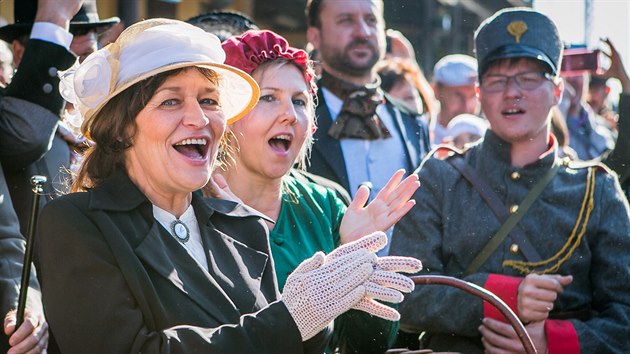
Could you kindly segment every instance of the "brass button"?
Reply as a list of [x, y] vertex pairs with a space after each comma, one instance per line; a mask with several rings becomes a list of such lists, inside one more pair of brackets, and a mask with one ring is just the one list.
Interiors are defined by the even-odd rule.
[[512, 172], [510, 176], [513, 181], [515, 181], [519, 180], [521, 176], [519, 172], [515, 171], [513, 172]]
[[509, 210], [510, 214], [514, 214], [518, 210], [519, 206], [515, 204], [515, 205], [510, 206]]
[[519, 246], [516, 244], [512, 244], [509, 249], [510, 249], [510, 252], [514, 254], [517, 254], [519, 250]]

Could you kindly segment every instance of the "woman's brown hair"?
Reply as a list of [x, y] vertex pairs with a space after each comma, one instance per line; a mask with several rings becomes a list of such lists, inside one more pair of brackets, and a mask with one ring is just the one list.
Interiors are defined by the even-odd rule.
[[[159, 87], [169, 78], [190, 69], [190, 67], [185, 67], [157, 74], [131, 86], [115, 96], [104, 106], [94, 119], [90, 132], [90, 137], [94, 144], [86, 151], [80, 168], [72, 183], [71, 192], [85, 191], [100, 185], [105, 179], [120, 169], [125, 169], [125, 150], [132, 146], [136, 128], [135, 118], [151, 99]], [[218, 75], [210, 69], [198, 67], [194, 67], [213, 83], [217, 84], [219, 80]]]

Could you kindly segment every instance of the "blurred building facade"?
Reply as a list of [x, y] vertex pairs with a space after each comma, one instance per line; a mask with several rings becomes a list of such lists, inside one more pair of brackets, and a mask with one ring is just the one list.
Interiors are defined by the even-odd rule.
[[[387, 27], [401, 31], [414, 44], [417, 60], [429, 77], [435, 62], [444, 55], [455, 53], [473, 54], [473, 34], [480, 22], [501, 8], [519, 6], [532, 7], [532, 0], [385, 0], [385, 16]], [[248, 15], [262, 28], [272, 29], [284, 35], [295, 46], [305, 46], [305, 37], [306, 23], [304, 14], [305, 0], [134, 0], [97, 0], [100, 17], [118, 16], [128, 25], [145, 18], [164, 17], [184, 20], [202, 13], [214, 10], [236, 10]], [[0, 15], [10, 23], [13, 22], [13, 1], [0, 1]]]

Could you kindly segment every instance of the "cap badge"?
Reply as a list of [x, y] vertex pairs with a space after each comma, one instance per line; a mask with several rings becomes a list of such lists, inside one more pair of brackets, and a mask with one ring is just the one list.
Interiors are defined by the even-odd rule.
[[512, 21], [507, 27], [507, 32], [515, 38], [516, 43], [519, 43], [522, 35], [526, 32], [528, 28], [526, 23], [522, 21]]

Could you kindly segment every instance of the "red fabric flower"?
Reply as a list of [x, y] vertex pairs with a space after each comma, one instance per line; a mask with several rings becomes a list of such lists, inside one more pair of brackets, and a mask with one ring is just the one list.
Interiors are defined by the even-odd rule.
[[262, 63], [279, 58], [285, 58], [291, 61], [299, 67], [313, 94], [316, 92], [316, 88], [311, 61], [304, 50], [292, 47], [288, 43], [285, 38], [269, 30], [249, 30], [239, 36], [234, 36], [229, 38], [221, 44], [226, 54], [225, 64], [238, 68], [250, 74]]

